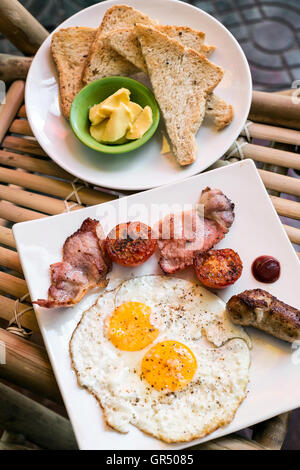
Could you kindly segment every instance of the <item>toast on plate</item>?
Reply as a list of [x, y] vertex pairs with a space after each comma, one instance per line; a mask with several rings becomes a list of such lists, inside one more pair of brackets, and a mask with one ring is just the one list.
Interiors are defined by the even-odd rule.
[[82, 74], [89, 51], [91, 45], [96, 35], [96, 29], [85, 27], [70, 27], [65, 29], [61, 29], [53, 34], [51, 45], [51, 52], [58, 72], [59, 80], [59, 89], [62, 112], [65, 118], [68, 119], [72, 102], [76, 95], [82, 87]]
[[[112, 48], [130, 62], [145, 73], [148, 73], [146, 64], [134, 26], [133, 28], [125, 28], [111, 31], [108, 36], [109, 43]], [[155, 29], [166, 34], [170, 37], [177, 40], [184, 46], [189, 47], [203, 54], [208, 58], [215, 49], [215, 47], [204, 44], [205, 36], [203, 32], [197, 31], [185, 26], [159, 25], [154, 25]], [[233, 117], [233, 107], [217, 96], [211, 93], [206, 105], [206, 115], [211, 116], [214, 124], [219, 131], [231, 123]]]
[[206, 115], [211, 117], [217, 130], [221, 130], [225, 127], [230, 124], [234, 116], [233, 107], [229, 104], [228, 104], [221, 98], [213, 93], [208, 96], [206, 103]]
[[[147, 73], [147, 68], [136, 33], [134, 26], [133, 28], [124, 28], [111, 31], [109, 38], [110, 46], [117, 52], [145, 73]], [[198, 52], [200, 52], [207, 56], [208, 56], [215, 50], [215, 46], [210, 46], [204, 45], [205, 34], [203, 32], [197, 31], [185, 26], [159, 25], [153, 26], [159, 31], [166, 34], [170, 37], [178, 40], [183, 45], [194, 49]]]
[[186, 48], [176, 40], [157, 30], [153, 27], [137, 23], [136, 30], [155, 96], [158, 102], [162, 112], [174, 155], [180, 165], [186, 165], [195, 161], [198, 152], [195, 135], [203, 120], [205, 113], [207, 96], [211, 93], [221, 80], [223, 76], [223, 72], [221, 68], [212, 63], [203, 55], [190, 48]]
[[128, 61], [121, 55], [111, 48], [109, 43], [107, 34], [116, 29], [132, 27], [138, 22], [145, 24], [156, 24], [157, 22], [141, 12], [131, 7], [124, 5], [115, 5], [106, 11], [101, 24], [91, 47], [83, 73], [82, 79], [85, 84], [89, 83], [95, 80], [108, 76], [119, 75], [123, 75], [127, 76], [136, 73], [138, 70], [132, 63]]

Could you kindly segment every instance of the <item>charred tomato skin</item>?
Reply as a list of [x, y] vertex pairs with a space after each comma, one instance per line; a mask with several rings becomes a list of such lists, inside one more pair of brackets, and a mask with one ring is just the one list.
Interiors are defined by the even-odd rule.
[[106, 243], [105, 244], [107, 253], [111, 260], [122, 266], [129, 267], [135, 267], [141, 265], [151, 257], [157, 246], [157, 238], [150, 226], [140, 222], [128, 222], [119, 224], [111, 230], [106, 239]]
[[222, 289], [236, 282], [239, 278], [241, 276], [243, 267], [242, 262], [238, 254], [233, 249], [225, 248], [227, 249], [209, 250], [203, 253], [199, 252], [195, 254], [193, 263], [196, 274], [201, 283], [205, 286], [214, 289]]

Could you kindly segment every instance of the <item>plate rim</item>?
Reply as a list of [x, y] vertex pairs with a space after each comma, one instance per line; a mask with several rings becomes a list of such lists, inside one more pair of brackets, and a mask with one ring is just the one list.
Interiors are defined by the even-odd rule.
[[[236, 140], [240, 134], [247, 121], [251, 105], [253, 85], [250, 67], [244, 52], [237, 40], [229, 30], [218, 20], [213, 16], [198, 7], [186, 3], [179, 0], [167, 0], [168, 2], [194, 9], [212, 20], [227, 33], [235, 44], [239, 51], [247, 73], [248, 86], [248, 95], [247, 106], [244, 111], [241, 122], [236, 131], [233, 135], [234, 137], [229, 145], [222, 152], [218, 152], [216, 158], [207, 166], [201, 170], [196, 170], [193, 174], [186, 176], [182, 173], [178, 172], [178, 176], [170, 183], [175, 183], [194, 176], [203, 172], [222, 157]], [[64, 27], [65, 23], [79, 15], [84, 11], [95, 9], [100, 5], [107, 5], [108, 8], [119, 3], [117, 0], [106, 0], [103, 2], [92, 5], [79, 11], [65, 20], [53, 30], [41, 45], [34, 57], [27, 76], [25, 88], [25, 105], [29, 100], [31, 75], [33, 72], [33, 65], [38, 59], [39, 54], [42, 54], [50, 42], [54, 33], [58, 30]], [[27, 118], [34, 135], [40, 146], [46, 153], [56, 164], [76, 178], [83, 179], [79, 172], [70, 169], [68, 165], [65, 165], [63, 160], [56, 161], [55, 152], [49, 152], [40, 140], [39, 132], [35, 124], [35, 120], [31, 114], [30, 106], [28, 106], [27, 113]], [[103, 188], [124, 191], [141, 191], [163, 186], [169, 182], [158, 185], [145, 184], [141, 185], [129, 184], [124, 184], [116, 186], [109, 185], [91, 177], [84, 180], [89, 183]], [[138, 9], [138, 0], [134, 0], [137, 5], [133, 6]], [[77, 138], [74, 134], [76, 140]]]

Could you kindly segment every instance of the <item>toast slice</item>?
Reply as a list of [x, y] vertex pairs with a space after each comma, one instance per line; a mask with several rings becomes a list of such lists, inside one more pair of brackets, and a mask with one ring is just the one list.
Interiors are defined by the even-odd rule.
[[137, 24], [136, 31], [142, 50], [155, 96], [162, 112], [174, 155], [180, 165], [186, 165], [192, 163], [197, 158], [197, 146], [195, 135], [202, 122], [205, 112], [207, 96], [211, 93], [221, 80], [223, 76], [223, 72], [221, 68], [212, 63], [203, 55], [190, 48], [186, 48], [176, 40], [157, 30], [153, 27]]
[[148, 16], [133, 8], [125, 5], [115, 5], [106, 11], [101, 24], [91, 47], [89, 55], [83, 72], [82, 79], [85, 84], [103, 77], [117, 75], [122, 75], [129, 76], [139, 71], [132, 63], [128, 61], [121, 55], [111, 48], [107, 36], [108, 33], [116, 29], [132, 27], [138, 22], [145, 24], [157, 24], [157, 21], [153, 20]]
[[[124, 29], [113, 30], [109, 36], [109, 41], [112, 48], [142, 71], [147, 73], [147, 68], [136, 33], [135, 28], [122, 28]], [[154, 27], [159, 31], [166, 34], [170, 37], [178, 40], [183, 45], [191, 48], [208, 56], [215, 50], [215, 46], [210, 46], [204, 45], [205, 34], [203, 32], [197, 31], [185, 26], [157, 25]]]
[[69, 27], [71, 28], [61, 29], [53, 34], [51, 45], [51, 52], [58, 72], [60, 97], [62, 112], [65, 118], [68, 119], [72, 102], [75, 96], [82, 87], [82, 81], [81, 79], [90, 47], [96, 36], [96, 29], [85, 27]]
[[225, 127], [230, 124], [234, 116], [234, 112], [232, 106], [228, 104], [221, 98], [212, 93], [208, 97], [206, 103], [206, 115], [211, 117], [217, 129], [217, 130], [221, 130]]

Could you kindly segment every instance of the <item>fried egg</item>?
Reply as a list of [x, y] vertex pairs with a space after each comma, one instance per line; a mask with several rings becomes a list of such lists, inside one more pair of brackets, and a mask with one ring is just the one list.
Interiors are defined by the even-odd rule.
[[120, 287], [104, 293], [91, 308], [84, 313], [70, 340], [70, 353], [79, 384], [95, 396], [101, 404], [106, 422], [113, 428], [123, 433], [129, 432], [131, 423], [143, 431], [166, 442], [178, 442], [201, 438], [218, 428], [231, 422], [239, 405], [245, 397], [250, 363], [250, 339], [241, 327], [233, 325], [227, 316], [224, 302], [212, 293], [195, 283], [173, 277], [161, 276], [143, 276], [123, 282]]

